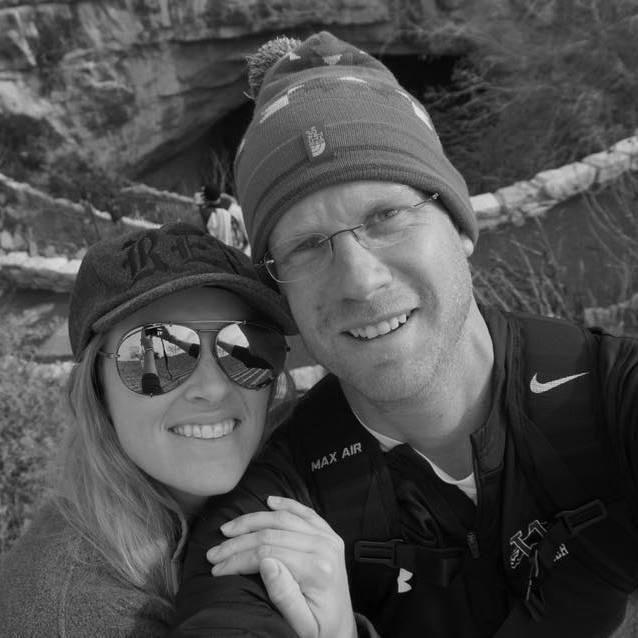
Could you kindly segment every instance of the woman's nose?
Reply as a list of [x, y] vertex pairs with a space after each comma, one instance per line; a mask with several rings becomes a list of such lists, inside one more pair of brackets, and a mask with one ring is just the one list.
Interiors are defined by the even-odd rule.
[[232, 391], [233, 383], [224, 372], [212, 354], [209, 343], [203, 342], [201, 345], [201, 350], [196, 367], [189, 378], [185, 383], [184, 394], [185, 398], [192, 400], [203, 400], [213, 403], [223, 400]]

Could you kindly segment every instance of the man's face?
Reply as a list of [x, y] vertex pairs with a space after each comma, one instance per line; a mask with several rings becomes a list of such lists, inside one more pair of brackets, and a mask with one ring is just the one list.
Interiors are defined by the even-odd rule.
[[[351, 233], [341, 233], [333, 239], [334, 256], [326, 268], [301, 281], [281, 284], [306, 346], [317, 361], [339, 377], [344, 385], [377, 402], [407, 399], [427, 389], [456, 346], [468, 314], [472, 297], [471, 280], [467, 259], [473, 248], [472, 242], [458, 232], [442, 207], [432, 201], [412, 214], [419, 216], [418, 222], [406, 238], [399, 243], [370, 251], [363, 247]], [[270, 251], [275, 253], [278, 245], [294, 236], [310, 233], [330, 234], [362, 223], [385, 210], [417, 204], [424, 196], [410, 187], [384, 182], [352, 182], [329, 187], [309, 195], [286, 212], [276, 225], [269, 239]]]

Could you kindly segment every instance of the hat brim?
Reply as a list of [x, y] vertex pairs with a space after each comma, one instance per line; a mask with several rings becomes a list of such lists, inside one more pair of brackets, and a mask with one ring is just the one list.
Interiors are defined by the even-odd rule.
[[262, 284], [254, 280], [234, 274], [224, 273], [205, 273], [187, 276], [180, 279], [175, 279], [148, 290], [136, 297], [127, 301], [105, 314], [92, 324], [91, 329], [97, 333], [105, 332], [122, 319], [141, 308], [156, 300], [178, 291], [203, 286], [215, 286], [232, 292], [236, 294], [249, 305], [280, 328], [285, 335], [292, 335], [297, 334], [298, 330], [288, 311], [281, 303], [277, 294], [271, 291]]

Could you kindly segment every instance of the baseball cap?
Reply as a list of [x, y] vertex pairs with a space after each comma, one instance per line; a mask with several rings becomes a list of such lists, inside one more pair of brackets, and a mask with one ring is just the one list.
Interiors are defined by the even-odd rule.
[[238, 250], [209, 235], [195, 226], [181, 222], [173, 222], [154, 229], [143, 229], [97, 242], [89, 248], [80, 266], [71, 295], [69, 311], [69, 334], [73, 355], [77, 361], [93, 335], [107, 331], [120, 320], [153, 301], [177, 291], [200, 286], [215, 286], [235, 293], [288, 335], [295, 334], [297, 330], [282, 297], [262, 279], [248, 257]]

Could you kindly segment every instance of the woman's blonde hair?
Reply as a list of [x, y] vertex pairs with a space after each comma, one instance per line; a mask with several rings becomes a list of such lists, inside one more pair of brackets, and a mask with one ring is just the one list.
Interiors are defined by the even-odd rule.
[[96, 362], [103, 340], [102, 335], [93, 338], [84, 351], [81, 360], [71, 372], [68, 389], [68, 402], [74, 422], [67, 430], [58, 459], [54, 500], [65, 519], [88, 541], [123, 580], [152, 594], [170, 606], [177, 589], [178, 575], [171, 560], [179, 539], [186, 530], [186, 522], [180, 507], [164, 486], [141, 470], [123, 450], [105, 407]]
[[[71, 373], [68, 389], [68, 403], [74, 421], [68, 429], [61, 447], [56, 468], [56, 485], [53, 498], [59, 510], [71, 526], [94, 547], [120, 578], [153, 595], [170, 606], [177, 590], [179, 575], [172, 559], [179, 541], [187, 532], [187, 523], [183, 512], [166, 487], [141, 470], [127, 455], [120, 443], [105, 406], [97, 363], [98, 354], [104, 342], [104, 335], [98, 335], [91, 340]], [[281, 410], [282, 403], [287, 405], [294, 394], [294, 382], [286, 372], [271, 389], [271, 402], [274, 398], [277, 410], [272, 410], [265, 425], [265, 439], [288, 410]]]

